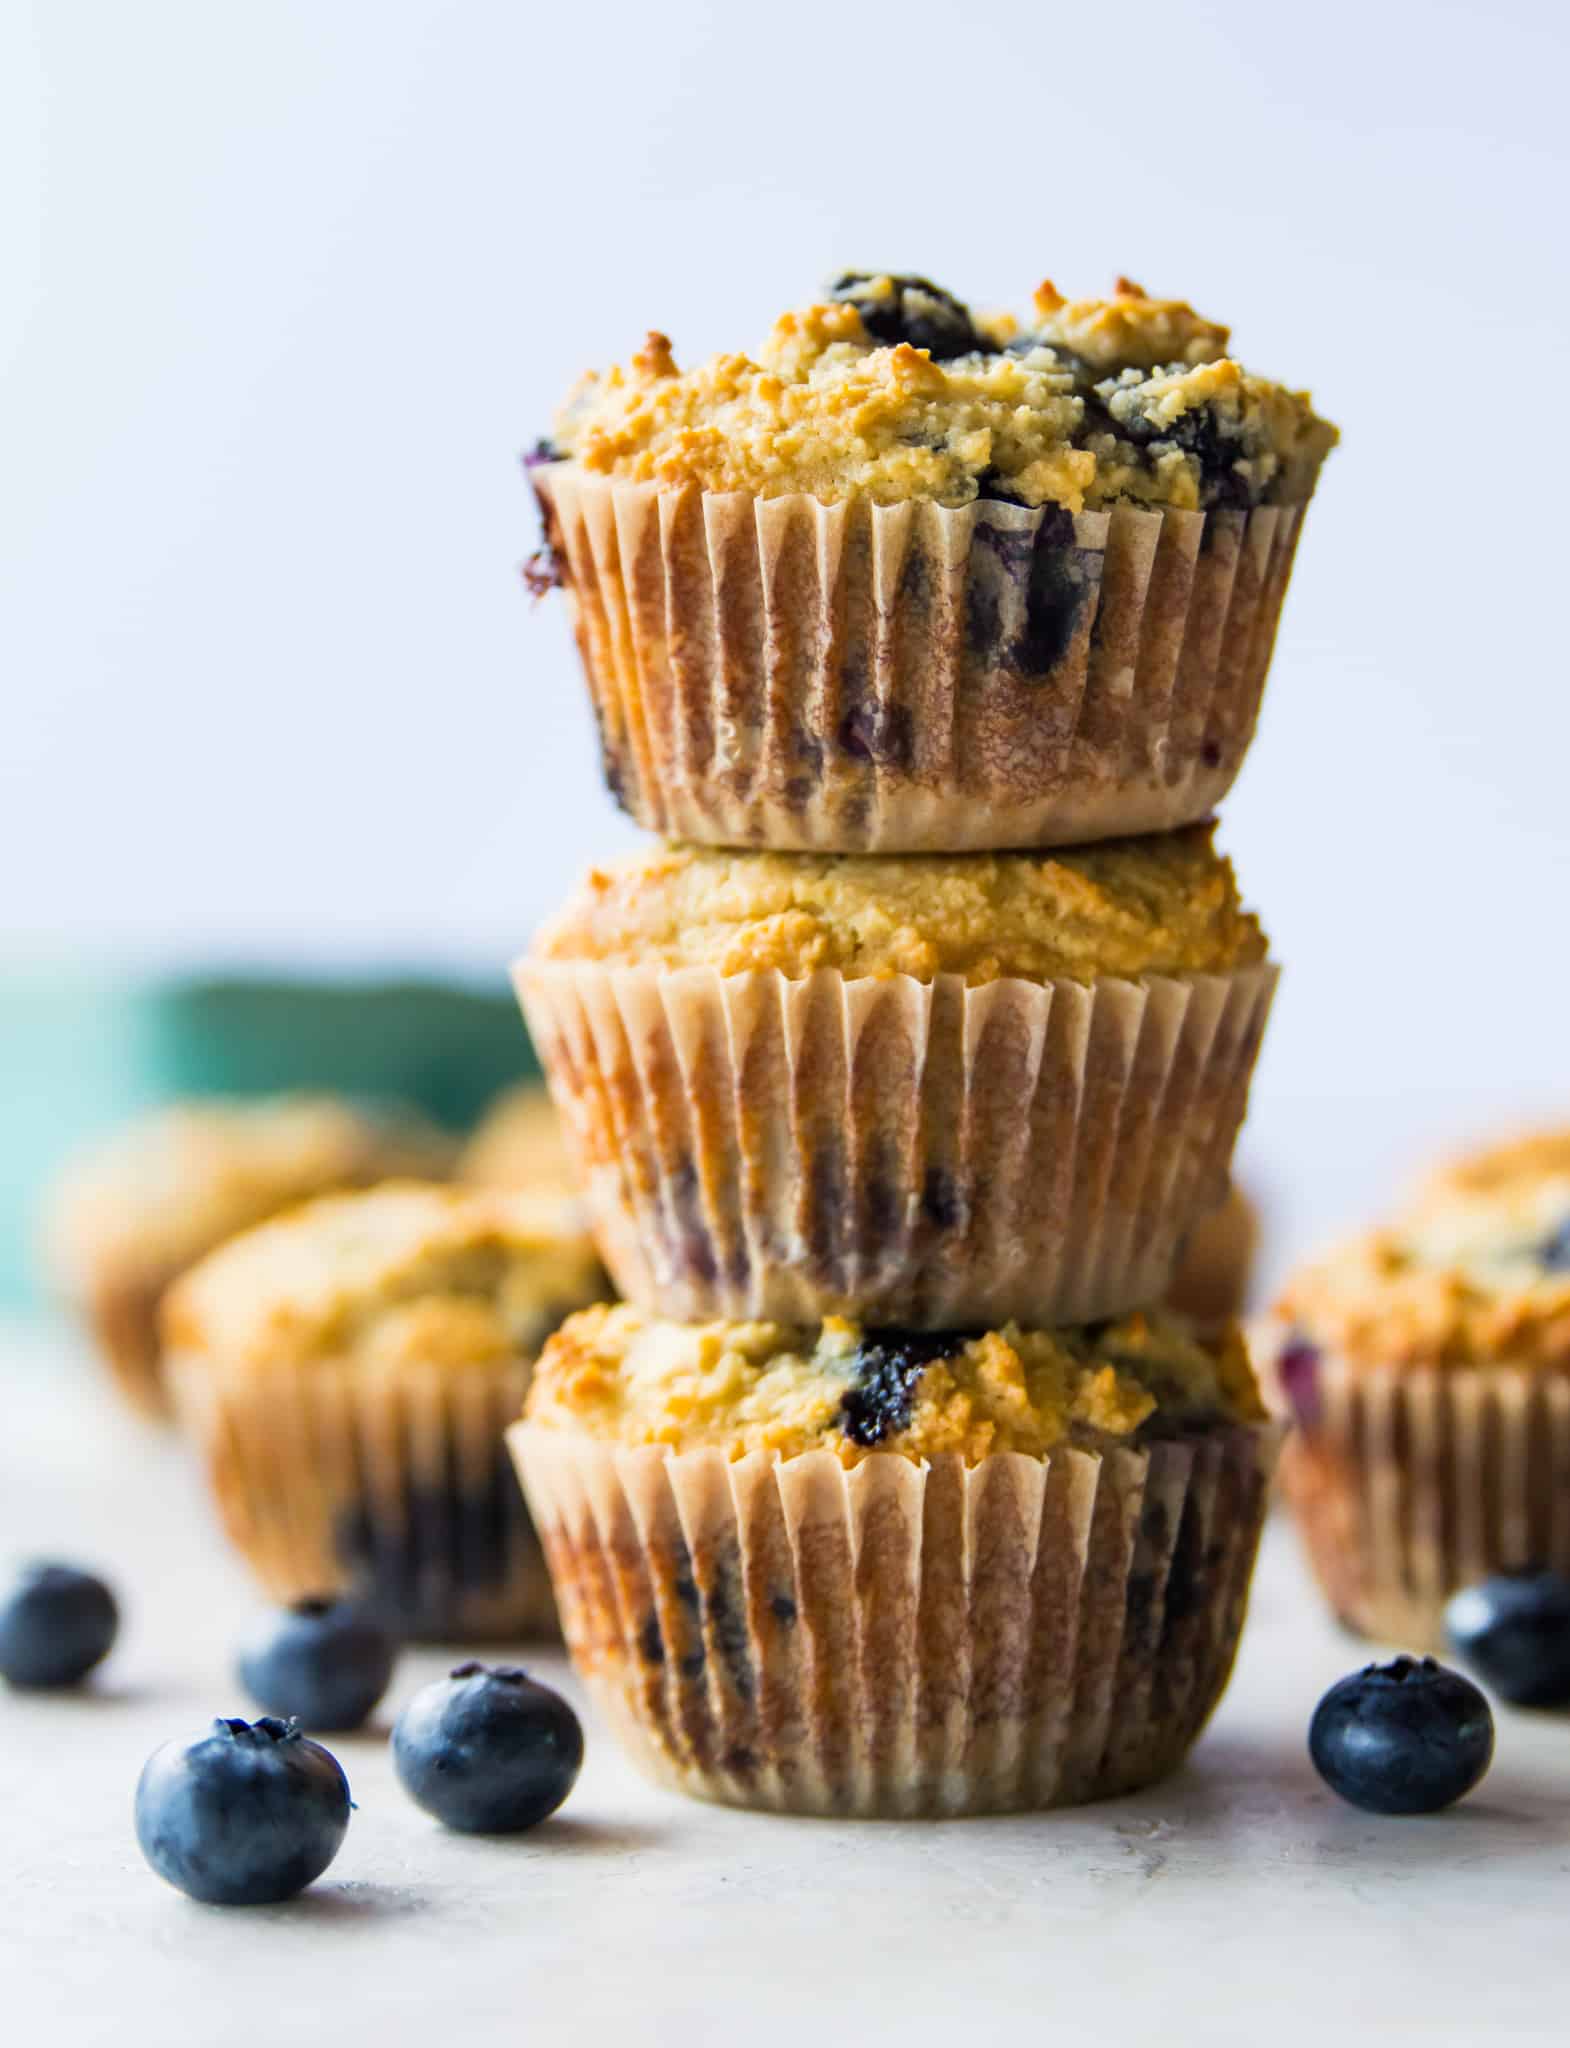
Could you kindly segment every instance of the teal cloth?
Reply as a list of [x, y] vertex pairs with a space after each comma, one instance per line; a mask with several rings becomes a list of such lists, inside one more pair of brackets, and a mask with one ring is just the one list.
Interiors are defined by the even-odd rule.
[[469, 1127], [500, 1088], [539, 1072], [514, 997], [502, 987], [471, 987], [419, 977], [366, 981], [219, 976], [139, 985], [81, 977], [33, 976], [0, 981], [0, 1305], [34, 1305], [40, 1297], [36, 1244], [39, 1201], [49, 1178], [72, 1148], [108, 1133], [139, 1112], [181, 1095], [256, 1095], [303, 1087], [413, 1104], [454, 1131]]

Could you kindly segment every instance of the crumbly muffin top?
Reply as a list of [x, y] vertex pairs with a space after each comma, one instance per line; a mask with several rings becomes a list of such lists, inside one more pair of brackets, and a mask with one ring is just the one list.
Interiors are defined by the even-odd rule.
[[536, 938], [536, 959], [714, 968], [723, 973], [773, 969], [793, 979], [827, 967], [851, 977], [963, 975], [971, 986], [1009, 976], [1036, 979], [1227, 971], [1264, 960], [1267, 945], [1256, 919], [1242, 907], [1230, 863], [1212, 848], [1210, 826], [1045, 854], [1013, 853], [942, 856], [826, 856], [662, 847], [590, 873], [569, 905]]
[[301, 1094], [251, 1100], [200, 1100], [177, 1104], [141, 1119], [66, 1170], [52, 1195], [48, 1228], [51, 1256], [64, 1284], [71, 1288], [120, 1275], [132, 1280], [180, 1271], [229, 1236], [317, 1194], [399, 1175], [441, 1176], [450, 1168], [452, 1142], [411, 1111], [381, 1112], [328, 1096]]
[[1477, 1189], [1433, 1189], [1388, 1226], [1353, 1240], [1293, 1278], [1277, 1307], [1283, 1323], [1358, 1366], [1570, 1365], [1570, 1172], [1528, 1171], [1512, 1177], [1503, 1172], [1503, 1154]]
[[618, 478], [771, 496], [804, 492], [826, 502], [931, 500], [952, 508], [982, 498], [1078, 511], [1121, 503], [1191, 509], [1305, 501], [1338, 432], [1314, 414], [1307, 396], [1255, 376], [1227, 354], [1228, 330], [1120, 278], [1111, 299], [1068, 302], [1047, 282], [1036, 293], [1033, 323], [1022, 331], [1007, 317], [975, 318], [963, 304], [925, 279], [851, 272], [835, 281], [830, 299], [782, 316], [756, 357], [724, 353], [689, 371], [678, 370], [667, 337], [653, 332], [628, 365], [583, 379], [562, 409], [543, 452], [573, 459], [587, 471]]
[[662, 1445], [680, 1451], [715, 1445], [733, 1458], [760, 1451], [787, 1457], [825, 1448], [851, 1467], [876, 1450], [918, 1459], [955, 1451], [971, 1464], [1002, 1450], [1040, 1457], [1065, 1440], [1091, 1449], [1133, 1443], [1219, 1422], [1257, 1420], [1264, 1414], [1244, 1346], [1235, 1327], [1213, 1342], [1201, 1342], [1181, 1323], [1161, 1315], [1133, 1315], [1113, 1323], [1046, 1331], [1004, 1330], [941, 1334], [872, 1329], [836, 1317], [805, 1331], [764, 1322], [687, 1325], [653, 1319], [632, 1306], [601, 1306], [571, 1317], [544, 1348], [531, 1385], [525, 1412], [530, 1422], [626, 1445]]
[[413, 1363], [458, 1368], [533, 1354], [562, 1317], [607, 1291], [597, 1258], [572, 1206], [552, 1198], [395, 1181], [365, 1192], [325, 1197], [230, 1241], [187, 1274], [166, 1297], [162, 1320], [165, 1346], [238, 1371], [329, 1360], [390, 1369]]
[[463, 1185], [570, 1195], [576, 1191], [576, 1182], [562, 1134], [559, 1116], [544, 1087], [527, 1083], [506, 1091], [493, 1102], [459, 1155], [454, 1177]]
[[1453, 1195], [1483, 1194], [1544, 1180], [1570, 1178], [1570, 1128], [1556, 1127], [1518, 1133], [1501, 1142], [1467, 1152], [1435, 1171], [1426, 1181], [1424, 1195], [1442, 1200]]

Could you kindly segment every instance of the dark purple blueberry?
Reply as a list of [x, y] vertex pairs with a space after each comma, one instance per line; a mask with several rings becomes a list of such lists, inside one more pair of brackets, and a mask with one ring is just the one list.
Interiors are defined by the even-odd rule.
[[522, 458], [523, 467], [527, 471], [539, 466], [560, 460], [561, 452], [549, 437], [539, 437]]
[[18, 1689], [54, 1689], [76, 1685], [110, 1652], [119, 1627], [118, 1605], [106, 1584], [94, 1575], [68, 1564], [36, 1561], [23, 1566], [0, 1596], [0, 1676]]
[[388, 1687], [398, 1655], [398, 1638], [374, 1613], [353, 1599], [305, 1599], [270, 1617], [239, 1654], [238, 1675], [249, 1694], [266, 1713], [322, 1731], [350, 1730], [363, 1724]]
[[1386, 1666], [1370, 1665], [1332, 1686], [1316, 1707], [1309, 1734], [1310, 1757], [1322, 1778], [1340, 1797], [1368, 1812], [1396, 1815], [1434, 1812], [1454, 1803], [1474, 1788], [1491, 1764], [1494, 1742], [1493, 1717], [1483, 1693], [1466, 1678], [1426, 1657], [1419, 1661], [1403, 1655]]
[[853, 1359], [854, 1382], [842, 1398], [838, 1420], [845, 1436], [859, 1445], [872, 1446], [904, 1428], [910, 1421], [916, 1387], [927, 1365], [956, 1354], [968, 1340], [967, 1333], [871, 1329], [864, 1330]]
[[1490, 1688], [1511, 1704], [1538, 1707], [1570, 1706], [1570, 1579], [1546, 1569], [1530, 1568], [1493, 1576], [1457, 1593], [1446, 1606], [1445, 1627], [1451, 1646]]
[[210, 1734], [191, 1743], [167, 1743], [150, 1757], [141, 1774], [135, 1798], [135, 1826], [141, 1850], [156, 1874], [195, 1899], [219, 1905], [269, 1904], [292, 1897], [318, 1878], [333, 1861], [346, 1835], [352, 1804], [343, 1770], [329, 1751], [302, 1736], [297, 1726], [265, 1716], [253, 1724], [239, 1719], [217, 1719]]
[[392, 1739], [394, 1763], [405, 1789], [418, 1804], [455, 1831], [486, 1834], [520, 1832], [545, 1819], [560, 1806], [577, 1780], [584, 1751], [582, 1728], [572, 1708], [561, 1696], [512, 1667], [489, 1668], [470, 1661], [416, 1694], [400, 1715]]
[[[967, 307], [951, 294], [920, 276], [846, 272], [838, 276], [829, 287], [834, 300], [854, 304], [871, 338], [890, 348], [903, 343], [928, 352], [934, 360], [945, 360], [977, 352], [995, 352], [995, 346], [976, 329]], [[888, 276], [893, 291], [885, 297], [872, 289]]]
[[1539, 1245], [1536, 1256], [1539, 1264], [1546, 1272], [1570, 1272], [1570, 1217], [1568, 1217]]
[[1319, 1373], [1321, 1358], [1319, 1348], [1300, 1334], [1294, 1333], [1281, 1351], [1277, 1363], [1277, 1375], [1279, 1383], [1294, 1417], [1302, 1427], [1309, 1430], [1317, 1424], [1320, 1413]]

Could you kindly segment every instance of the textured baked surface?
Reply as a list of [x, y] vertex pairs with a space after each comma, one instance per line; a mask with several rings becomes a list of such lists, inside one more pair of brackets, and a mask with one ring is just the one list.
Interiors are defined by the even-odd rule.
[[1066, 302], [1049, 283], [1037, 290], [1032, 325], [1021, 332], [1010, 319], [981, 320], [926, 281], [871, 275], [839, 281], [845, 295], [782, 316], [755, 357], [724, 353], [687, 372], [679, 371], [666, 336], [654, 332], [626, 366], [584, 379], [557, 417], [551, 451], [575, 460], [590, 474], [771, 496], [803, 492], [826, 502], [929, 500], [954, 507], [985, 497], [1078, 510], [1125, 503], [1186, 509], [1304, 502], [1337, 435], [1301, 394], [1255, 376], [1226, 354], [1229, 333], [1177, 301], [1154, 300], [1121, 279], [1111, 299]]
[[621, 965], [708, 966], [726, 974], [771, 969], [794, 979], [827, 967], [851, 977], [958, 974], [972, 987], [1006, 977], [1040, 980], [1226, 971], [1262, 962], [1267, 945], [1256, 919], [1243, 908], [1230, 862], [1214, 851], [1208, 826], [1046, 855], [884, 856], [789, 856], [664, 847], [590, 874], [566, 908], [538, 937], [535, 958]]
[[605, 1286], [597, 1258], [572, 1206], [551, 1198], [395, 1182], [361, 1194], [328, 1197], [231, 1241], [185, 1277], [166, 1299], [162, 1330], [169, 1351], [204, 1358], [227, 1372], [343, 1360], [394, 1372], [405, 1366], [484, 1367], [534, 1352], [562, 1316], [596, 1298]]
[[788, 1457], [826, 1449], [850, 1467], [876, 1449], [916, 1459], [956, 1452], [970, 1465], [997, 1451], [1042, 1455], [1058, 1444], [1134, 1443], [1215, 1422], [1259, 1420], [1263, 1412], [1241, 1335], [1234, 1327], [1208, 1342], [1171, 1317], [1137, 1314], [1110, 1323], [1050, 1331], [1001, 1330], [967, 1334], [872, 1329], [838, 1317], [803, 1331], [768, 1323], [683, 1324], [657, 1320], [628, 1305], [595, 1307], [569, 1319], [541, 1353], [525, 1412], [529, 1421], [626, 1445], [663, 1445], [679, 1452], [713, 1446], [736, 1458], [761, 1450]]
[[1277, 1305], [1281, 1319], [1355, 1366], [1418, 1365], [1469, 1367], [1508, 1364], [1559, 1366], [1570, 1363], [1570, 1171], [1543, 1171], [1551, 1140], [1510, 1153], [1485, 1154], [1445, 1185], [1437, 1183], [1389, 1225], [1358, 1237], [1295, 1275]]

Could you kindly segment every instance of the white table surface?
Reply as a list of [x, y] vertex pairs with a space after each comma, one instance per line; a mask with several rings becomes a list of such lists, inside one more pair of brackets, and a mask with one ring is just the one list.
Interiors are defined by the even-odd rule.
[[[115, 1655], [81, 1695], [0, 1697], [0, 2040], [79, 2044], [474, 2043], [822, 2043], [886, 2037], [916, 2048], [1018, 2025], [1053, 2043], [1296, 2043], [1566, 2041], [1570, 2026], [1570, 1719], [1500, 1712], [1497, 1763], [1477, 1795], [1451, 1814], [1414, 1821], [1360, 1816], [1320, 1787], [1303, 1749], [1308, 1716], [1323, 1686], [1364, 1659], [1320, 1614], [1284, 1526], [1271, 1528], [1238, 1675], [1195, 1759], [1175, 1780], [1125, 1800], [1068, 1814], [945, 1823], [838, 1824], [714, 1810], [644, 1786], [588, 1716], [588, 1763], [562, 1814], [526, 1837], [491, 1841], [446, 1834], [406, 1800], [389, 1768], [385, 1714], [368, 1733], [333, 1739], [358, 1803], [345, 1847], [326, 1879], [292, 1905], [244, 1911], [197, 1907], [164, 1886], [142, 1865], [129, 1818], [140, 1763], [161, 1740], [199, 1733], [214, 1715], [250, 1712], [229, 1671], [231, 1647], [254, 1596], [216, 1537], [199, 1484], [176, 1443], [120, 1417], [72, 1348], [37, 1330], [0, 1326], [0, 1552], [60, 1554], [104, 1568], [121, 1592], [127, 1620]], [[456, 1657], [409, 1654], [388, 1697], [392, 1707]], [[559, 1655], [528, 1660], [583, 1705]]]

